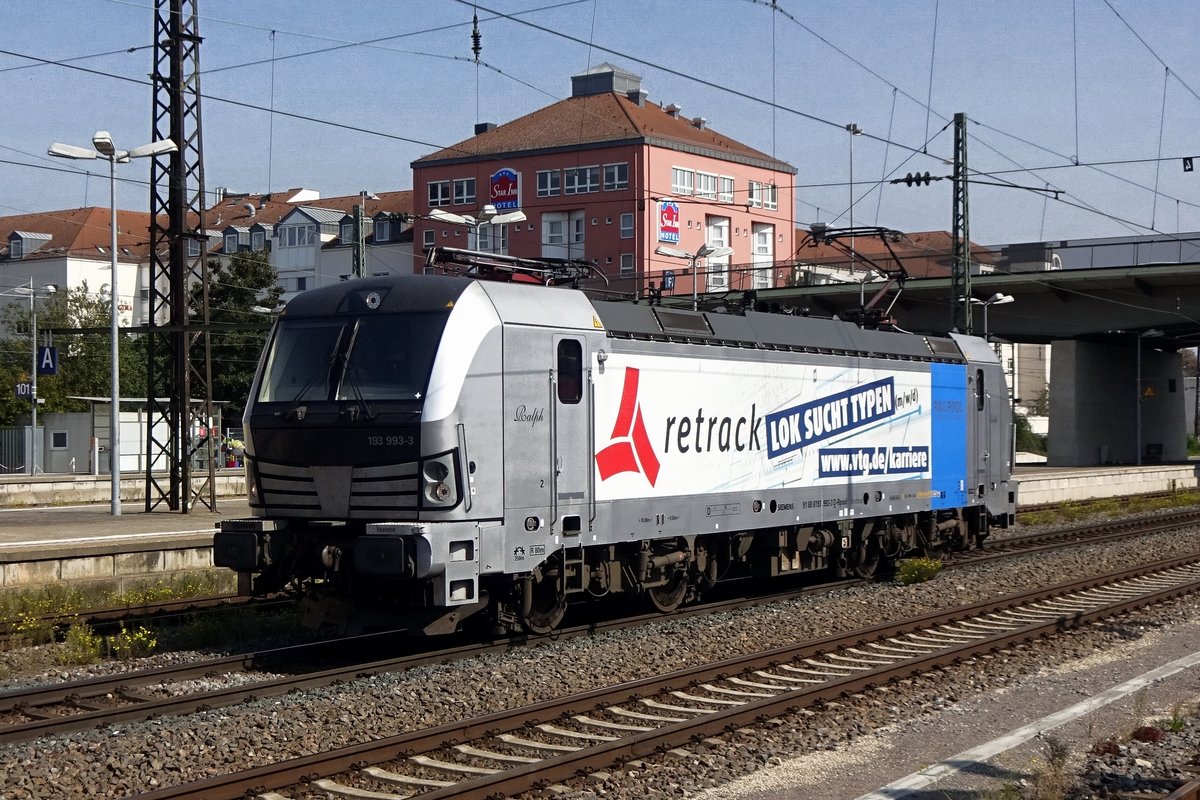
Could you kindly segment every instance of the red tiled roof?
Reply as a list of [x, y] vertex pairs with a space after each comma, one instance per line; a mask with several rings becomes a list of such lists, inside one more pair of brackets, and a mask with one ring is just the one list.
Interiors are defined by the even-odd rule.
[[657, 104], [647, 103], [641, 106], [624, 95], [612, 91], [568, 98], [414, 161], [415, 167], [445, 160], [487, 158], [503, 154], [584, 145], [595, 145], [632, 139], [653, 139], [709, 151], [715, 156], [767, 163], [777, 169], [795, 172], [790, 165], [682, 116], [670, 114]]
[[[258, 223], [273, 225], [302, 205], [351, 213], [355, 205], [361, 202], [362, 198], [360, 194], [316, 199], [308, 199], [291, 202], [286, 201], [297, 195], [302, 189], [291, 189], [267, 194], [243, 194], [229, 195], [206, 210], [205, 215], [206, 228], [209, 232], [218, 233], [230, 225], [248, 227]], [[413, 210], [412, 189], [377, 193], [374, 199], [367, 197], [365, 215], [371, 217], [380, 212], [411, 214]], [[252, 214], [245, 205], [251, 205], [255, 208]]]
[[[6, 247], [11, 233], [17, 231], [50, 235], [51, 239], [34, 252], [26, 252], [21, 261], [61, 257], [92, 258], [106, 261], [111, 258], [108, 252], [111, 241], [111, 212], [110, 208], [89, 207], [0, 217], [0, 244]], [[149, 234], [150, 216], [148, 212], [117, 210], [118, 238], [118, 259], [130, 261], [147, 259], [149, 252]]]

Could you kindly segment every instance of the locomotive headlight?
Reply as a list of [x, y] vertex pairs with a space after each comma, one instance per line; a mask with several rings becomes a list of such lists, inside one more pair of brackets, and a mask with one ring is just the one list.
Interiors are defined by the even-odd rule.
[[454, 466], [454, 457], [451, 452], [439, 456], [423, 460], [421, 466], [422, 499], [424, 506], [449, 507], [457, 504], [458, 500], [456, 487], [457, 483]]

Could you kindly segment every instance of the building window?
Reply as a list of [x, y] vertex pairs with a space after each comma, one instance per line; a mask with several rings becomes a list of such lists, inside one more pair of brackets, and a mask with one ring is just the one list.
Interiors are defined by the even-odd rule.
[[694, 180], [694, 175], [693, 171], [676, 167], [672, 167], [672, 193], [679, 195], [689, 195], [693, 194]]
[[14, 238], [10, 240], [9, 251], [9, 258], [15, 260], [23, 259], [23, 241], [19, 238]]
[[300, 277], [295, 279], [297, 291], [303, 291], [307, 289], [308, 277]]
[[634, 213], [622, 213], [620, 216], [620, 237], [624, 239], [633, 238], [634, 234]]
[[466, 178], [464, 179], [456, 179], [453, 183], [453, 190], [454, 204], [458, 205], [469, 204], [474, 204], [476, 199], [476, 178]]
[[575, 210], [567, 212], [544, 212], [541, 219], [542, 231], [542, 258], [584, 258], [585, 224], [586, 220], [583, 210]]
[[69, 449], [69, 440], [68, 431], [59, 430], [55, 431], [51, 431], [51, 450], [65, 450]]
[[345, 223], [340, 226], [340, 237], [343, 244], [351, 244], [355, 239], [353, 223]]
[[374, 230], [374, 236], [376, 243], [385, 242], [389, 241], [391, 237], [391, 220], [383, 219], [375, 221]]
[[187, 255], [190, 257], [195, 257], [199, 256], [201, 250], [199, 240], [195, 239], [187, 239]]
[[701, 172], [696, 172], [696, 179], [695, 192], [696, 196], [712, 200], [717, 200], [717, 182], [718, 176], [713, 174]]
[[778, 209], [777, 190], [777, 185], [750, 181], [749, 185], [747, 205], [751, 207], [760, 207], [773, 210]]
[[302, 224], [282, 226], [279, 230], [278, 239], [280, 248], [310, 246], [318, 241], [317, 229], [316, 225]]
[[251, 249], [254, 251], [261, 251], [265, 249], [265, 243], [266, 237], [264, 231], [255, 231], [251, 233]]
[[628, 163], [618, 163], [616, 164], [609, 164], [604, 166], [604, 190], [607, 191], [627, 189], [628, 185]]
[[543, 215], [543, 243], [547, 245], [556, 246], [563, 246], [566, 242], [566, 233], [567, 215], [564, 213], [551, 213]]
[[561, 173], [557, 170], [537, 171], [537, 197], [547, 197], [559, 195], [561, 188]]
[[[730, 255], [710, 256], [705, 259], [706, 277], [705, 281], [706, 291], [724, 290], [729, 288], [729, 275]], [[707, 216], [705, 222], [705, 242], [713, 248], [730, 248], [730, 219], [726, 217]]]
[[564, 183], [563, 194], [568, 195], [586, 193], [599, 191], [600, 187], [599, 178], [600, 174], [598, 166], [591, 166], [564, 170]]
[[486, 252], [501, 254], [508, 254], [509, 247], [508, 230], [508, 224], [500, 224], [498, 225], [481, 225], [478, 229], [478, 240], [476, 249]]
[[728, 203], [732, 203], [734, 199], [734, 178], [726, 176], [719, 176], [718, 181], [718, 201]]
[[238, 234], [236, 233], [225, 234], [223, 248], [225, 253], [236, 253], [238, 250]]
[[761, 223], [754, 223], [752, 227], [752, 288], [768, 288], [774, 285], [774, 226]]
[[620, 255], [620, 275], [624, 277], [627, 276], [632, 276], [634, 273], [634, 254], [630, 253], [625, 253]]
[[431, 181], [428, 185], [428, 201], [430, 207], [436, 207], [450, 204], [450, 183], [447, 179], [443, 181]]
[[424, 247], [430, 247], [434, 246], [436, 233], [433, 229], [427, 229], [423, 231], [423, 243]]

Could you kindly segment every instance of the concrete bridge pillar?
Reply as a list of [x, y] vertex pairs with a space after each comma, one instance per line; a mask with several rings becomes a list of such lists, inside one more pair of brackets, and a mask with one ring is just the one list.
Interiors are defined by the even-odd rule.
[[1140, 449], [1142, 464], [1186, 461], [1186, 445], [1187, 427], [1181, 355], [1154, 349], [1154, 337], [1138, 337], [1130, 332], [1128, 346], [1063, 339], [1052, 343], [1048, 464], [1058, 466], [1090, 466], [1106, 464], [1137, 464]]

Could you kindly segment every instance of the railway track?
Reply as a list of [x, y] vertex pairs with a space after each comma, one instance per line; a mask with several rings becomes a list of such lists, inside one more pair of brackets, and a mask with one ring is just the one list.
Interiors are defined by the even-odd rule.
[[979, 658], [1103, 619], [1200, 591], [1200, 552], [1189, 556], [915, 618], [740, 657], [304, 757], [139, 795], [144, 800], [177, 800], [181, 798], [234, 798], [267, 792], [274, 798], [307, 798], [313, 790], [344, 797], [401, 797], [419, 793], [428, 800], [509, 796], [651, 754], [686, 747], [704, 738], [856, 694], [941, 667]]
[[[464, 637], [447, 640], [411, 639], [388, 633], [296, 645], [199, 662], [0, 693], [0, 745], [99, 726], [227, 706], [251, 700], [419, 666], [495, 653], [549, 639], [562, 640], [642, 625], [665, 618], [656, 612], [627, 617], [591, 619], [544, 636], [519, 636], [487, 641], [466, 641]], [[1010, 538], [993, 542], [984, 550], [952, 554], [947, 560], [950, 567], [1157, 532], [1200, 522], [1200, 513], [1190, 512], [1139, 520], [1117, 521], [1087, 528]], [[865, 583], [858, 579], [802, 586], [755, 597], [735, 597], [686, 607], [675, 613], [677, 617], [702, 616], [788, 600]], [[179, 691], [184, 682], [243, 672], [251, 677], [237, 685], [205, 691]], [[397, 654], [380, 660], [379, 653], [391, 651]]]

